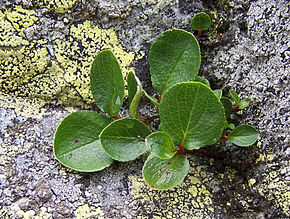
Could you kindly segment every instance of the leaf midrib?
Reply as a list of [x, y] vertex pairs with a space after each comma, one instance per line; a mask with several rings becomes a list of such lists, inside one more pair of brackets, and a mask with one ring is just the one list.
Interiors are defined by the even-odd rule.
[[195, 105], [197, 97], [198, 94], [200, 89], [200, 85], [199, 85], [196, 93], [194, 101], [191, 108], [190, 113], [189, 120], [188, 120], [186, 129], [184, 133], [184, 135], [182, 141], [183, 142], [185, 142], [185, 140], [187, 136], [189, 128], [189, 125], [192, 117], [194, 106], [195, 108]]
[[161, 93], [162, 96], [165, 91], [171, 77], [181, 58], [186, 50], [189, 43], [189, 40], [188, 40], [184, 49], [176, 60], [177, 60], [170, 73], [168, 77], [167, 78], [166, 82], [163, 89]]
[[59, 156], [62, 156], [68, 153], [70, 153], [86, 145], [91, 144], [94, 142], [96, 142], [100, 139], [97, 139], [83, 144], [81, 145], [76, 146], [78, 147], [72, 148], [74, 149], [60, 154]]

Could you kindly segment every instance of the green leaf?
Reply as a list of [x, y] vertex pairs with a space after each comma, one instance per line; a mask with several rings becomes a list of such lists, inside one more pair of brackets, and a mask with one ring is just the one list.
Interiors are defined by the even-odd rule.
[[219, 101], [221, 99], [222, 95], [222, 90], [217, 89], [213, 91], [218, 99]]
[[173, 158], [164, 160], [154, 156], [152, 153], [147, 159], [144, 165], [143, 170], [143, 175], [146, 182], [150, 186], [155, 189], [160, 190], [164, 190], [172, 188], [182, 182], [187, 174], [189, 170], [189, 163], [186, 156], [176, 155]]
[[105, 152], [111, 157], [115, 160], [122, 161], [129, 161], [135, 159], [147, 151], [148, 151], [148, 148], [144, 141], [145, 139], [151, 132], [147, 126], [143, 123], [136, 119], [130, 118], [125, 118], [116, 120], [109, 125], [104, 129], [100, 135], [101, 144]]
[[[141, 83], [138, 83], [138, 85], [137, 92], [136, 92], [134, 97], [130, 105], [129, 110], [132, 117], [138, 119], [139, 117], [138, 110], [139, 104], [143, 91]], [[137, 82], [139, 81], [138, 79]]]
[[120, 67], [117, 60], [113, 54], [110, 50], [104, 50], [97, 55], [92, 65], [91, 70], [90, 78], [91, 88], [92, 93], [97, 105], [102, 111], [106, 112], [112, 116], [116, 117], [123, 103], [124, 93], [124, 87], [125, 89], [124, 81]]
[[228, 128], [232, 129], [232, 131], [235, 127], [236, 126], [232, 123], [230, 123], [229, 125], [228, 123]]
[[171, 138], [166, 132], [159, 131], [151, 134], [145, 139], [145, 141], [149, 148], [149, 151], [161, 159], [169, 159], [171, 158], [177, 153], [175, 147]]
[[109, 166], [113, 161], [103, 150], [100, 144], [99, 135], [104, 128], [112, 121], [105, 116], [92, 111], [78, 111], [72, 113], [63, 119], [60, 125], [59, 125], [55, 134], [54, 143], [54, 154], [58, 161], [65, 166], [78, 171], [89, 172], [98, 171], [103, 169]]
[[188, 81], [193, 81], [196, 77], [198, 73], [200, 66], [201, 58], [199, 45], [197, 41], [193, 35], [183, 30], [176, 29], [172, 29], [164, 32], [152, 45], [149, 53], [149, 57], [150, 71], [152, 82], [154, 89], [162, 95], [168, 88], [179, 82]]
[[228, 135], [228, 140], [233, 143], [239, 146], [245, 147], [249, 146], [253, 144], [257, 141], [259, 135], [258, 134], [257, 130], [253, 127], [249, 125], [241, 125], [237, 127]]
[[232, 89], [231, 88], [229, 92], [231, 96], [237, 105], [241, 104], [240, 103], [240, 99], [237, 93]]
[[241, 110], [244, 109], [249, 106], [251, 99], [249, 98], [245, 98], [241, 100], [239, 105], [239, 109]]
[[129, 104], [131, 103], [137, 91], [137, 81], [133, 72], [129, 72], [128, 76], [127, 77], [128, 94], [128, 98]]
[[216, 97], [214, 93], [211, 89], [199, 82], [184, 82], [175, 85], [167, 91], [164, 94], [159, 106], [159, 110], [162, 130], [168, 133], [171, 137], [175, 145], [184, 144], [184, 147], [189, 150], [198, 149], [207, 145], [213, 145], [222, 134], [224, 126], [225, 116], [224, 109], [220, 101]]
[[222, 97], [220, 100], [222, 103], [225, 111], [226, 119], [227, 119], [229, 118], [231, 113], [232, 113], [232, 103], [230, 99], [226, 97]]
[[199, 76], [198, 76], [192, 81], [196, 82], [200, 82], [204, 84], [209, 87], [210, 87], [210, 83], [209, 82], [206, 78]]
[[148, 94], [147, 93], [144, 89], [143, 92], [143, 94], [155, 105], [158, 107], [159, 107], [159, 104], [157, 99], [153, 97]]
[[190, 25], [193, 30], [200, 30], [198, 29], [206, 30], [210, 27], [212, 23], [211, 19], [209, 15], [203, 12], [200, 13], [196, 14], [195, 14], [191, 21]]

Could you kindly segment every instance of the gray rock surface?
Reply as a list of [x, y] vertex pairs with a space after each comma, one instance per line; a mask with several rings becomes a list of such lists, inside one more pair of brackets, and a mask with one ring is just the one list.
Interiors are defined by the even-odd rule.
[[[140, 0], [120, 1], [80, 1], [72, 0], [50, 1], [42, 0], [36, 1], [0, 1], [0, 155], [0, 218], [156, 218], [286, 218], [290, 217], [289, 130], [289, 112], [290, 12], [288, 0], [254, 1], [191, 1], [187, 0], [173, 1]], [[123, 69], [129, 69], [128, 65], [133, 66], [146, 89], [150, 90], [150, 82], [148, 62], [148, 50], [153, 40], [166, 29], [175, 28], [189, 29], [189, 22], [193, 14], [204, 10], [213, 17], [216, 25], [210, 33], [205, 33], [205, 39], [200, 39], [203, 57], [200, 74], [209, 80], [213, 88], [223, 88], [225, 95], [231, 87], [244, 97], [251, 97], [252, 101], [250, 107], [231, 118], [235, 124], [249, 123], [259, 130], [260, 136], [258, 144], [247, 149], [241, 149], [226, 142], [217, 150], [226, 154], [233, 159], [249, 160], [253, 153], [258, 152], [259, 156], [251, 165], [243, 167], [229, 167], [221, 168], [206, 157], [192, 156], [190, 161], [192, 166], [189, 174], [181, 185], [169, 191], [152, 191], [143, 181], [141, 171], [145, 156], [134, 162], [124, 163], [115, 162], [112, 166], [100, 172], [89, 174], [79, 173], [65, 168], [54, 159], [52, 147], [55, 130], [62, 119], [71, 112], [80, 108], [95, 109], [88, 91], [88, 81], [87, 77], [90, 64], [97, 51], [111, 46], [118, 55], [119, 60], [124, 64]], [[210, 46], [206, 45], [206, 39], [216, 37], [217, 33], [223, 33], [223, 38], [219, 43]], [[144, 100], [141, 111], [154, 113], [154, 108]], [[127, 115], [126, 106], [121, 114]], [[101, 29], [94, 29], [97, 25]]]

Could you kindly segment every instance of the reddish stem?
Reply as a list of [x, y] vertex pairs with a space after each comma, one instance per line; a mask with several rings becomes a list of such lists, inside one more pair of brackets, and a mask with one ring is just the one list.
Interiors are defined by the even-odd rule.
[[119, 113], [118, 116], [113, 118], [113, 121], [118, 120], [122, 118]]
[[223, 136], [225, 135], [221, 136], [220, 138], [222, 141], [226, 141], [228, 138], [228, 136]]
[[159, 104], [163, 95], [161, 94], [159, 94], [158, 97], [157, 101], [158, 101]]

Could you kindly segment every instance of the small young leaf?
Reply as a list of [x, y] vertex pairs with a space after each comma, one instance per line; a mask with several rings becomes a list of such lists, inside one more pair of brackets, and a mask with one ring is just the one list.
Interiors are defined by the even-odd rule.
[[208, 87], [210, 88], [210, 84], [208, 80], [206, 78], [199, 76], [198, 76], [192, 81], [196, 82], [200, 82], [204, 84]]
[[249, 98], [245, 98], [241, 100], [239, 105], [239, 109], [241, 110], [244, 109], [249, 106], [251, 99]]
[[130, 104], [134, 97], [137, 91], [137, 81], [133, 72], [129, 72], [128, 76], [127, 77], [128, 94], [128, 98], [129, 104]]
[[155, 189], [159, 190], [163, 190], [172, 188], [182, 182], [187, 174], [189, 170], [189, 163], [186, 156], [183, 156], [176, 154], [173, 158], [164, 160], [157, 157], [151, 154], [147, 159], [144, 165], [143, 170], [143, 175], [145, 180], [148, 185]]
[[143, 92], [143, 94], [155, 105], [158, 107], [159, 107], [159, 104], [157, 99], [153, 97], [148, 94], [147, 93], [144, 89]]
[[175, 145], [184, 144], [184, 147], [189, 150], [198, 149], [205, 146], [214, 144], [221, 136], [224, 128], [225, 116], [224, 109], [220, 101], [216, 97], [212, 90], [200, 82], [184, 82], [175, 85], [165, 92], [159, 106], [159, 110], [162, 130], [168, 133], [171, 137]]
[[191, 81], [195, 79], [198, 73], [200, 66], [201, 58], [199, 45], [196, 39], [192, 34], [187, 32], [183, 30], [176, 29], [172, 29], [164, 32], [152, 45], [149, 53], [149, 57], [150, 71], [152, 82], [154, 89], [162, 95], [168, 88], [179, 82], [187, 81]]
[[231, 96], [237, 105], [241, 104], [240, 103], [240, 99], [237, 93], [232, 89], [231, 88], [229, 92]]
[[103, 150], [100, 144], [99, 137], [98, 137], [101, 132], [111, 121], [110, 119], [105, 116], [92, 111], [78, 111], [72, 113], [63, 119], [61, 123], [58, 127], [55, 135], [54, 142], [54, 154], [58, 161], [65, 166], [78, 171], [89, 172], [97, 171], [101, 170], [110, 165], [113, 161]]
[[145, 141], [149, 148], [149, 151], [155, 155], [155, 156], [160, 158], [161, 159], [169, 159], [173, 157], [177, 152], [175, 151], [175, 147], [173, 143], [171, 137], [165, 132], [159, 131], [151, 134], [145, 139]]
[[212, 23], [211, 19], [209, 15], [203, 12], [200, 13], [197, 14], [196, 13], [192, 19], [190, 24], [192, 29], [195, 30], [200, 30], [198, 29], [206, 30], [210, 27]]
[[257, 130], [253, 127], [249, 125], [241, 125], [237, 127], [228, 135], [228, 140], [233, 143], [239, 146], [245, 147], [249, 146], [253, 144], [257, 141], [259, 135], [258, 134]]
[[125, 89], [124, 81], [120, 67], [117, 60], [113, 54], [110, 50], [104, 50], [97, 55], [92, 65], [91, 70], [90, 78], [91, 88], [92, 93], [97, 105], [102, 111], [106, 112], [112, 116], [116, 117], [123, 103], [124, 93], [124, 87]]
[[235, 127], [236, 126], [232, 123], [230, 123], [229, 125], [228, 123], [228, 128], [232, 129], [232, 131]]
[[130, 118], [125, 118], [116, 120], [109, 125], [104, 129], [100, 135], [101, 144], [105, 152], [111, 157], [115, 160], [122, 161], [129, 161], [135, 159], [147, 151], [148, 151], [148, 148], [144, 141], [145, 139], [151, 132], [147, 126], [143, 123], [136, 119]]
[[226, 118], [227, 120], [232, 112], [232, 103], [230, 99], [226, 97], [223, 97], [219, 100], [222, 102], [225, 112]]
[[[138, 83], [137, 92], [136, 92], [134, 97], [130, 105], [129, 110], [132, 117], [137, 119], [139, 118], [138, 109], [139, 104], [143, 91], [141, 83]], [[136, 81], [139, 82], [139, 80]]]
[[219, 101], [221, 99], [222, 95], [222, 90], [217, 89], [213, 91], [218, 99]]

